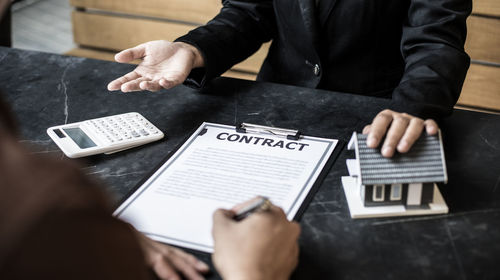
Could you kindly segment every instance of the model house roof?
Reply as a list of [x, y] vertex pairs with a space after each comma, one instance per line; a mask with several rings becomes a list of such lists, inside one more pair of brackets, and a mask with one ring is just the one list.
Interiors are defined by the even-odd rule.
[[355, 132], [350, 140], [348, 148], [355, 150], [358, 167], [359, 176], [363, 185], [385, 184], [393, 184], [443, 182], [447, 182], [447, 174], [441, 137], [441, 133], [432, 136], [424, 135], [419, 138], [414, 144], [408, 153], [397, 153], [391, 158], [386, 158], [381, 155], [380, 148], [373, 149], [367, 147], [366, 141], [367, 135], [359, 134]]

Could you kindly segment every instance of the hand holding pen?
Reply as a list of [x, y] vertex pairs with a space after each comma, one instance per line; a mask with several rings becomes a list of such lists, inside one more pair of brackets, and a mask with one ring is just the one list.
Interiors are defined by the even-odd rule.
[[272, 206], [272, 204], [268, 198], [264, 197], [257, 197], [253, 199], [237, 206], [233, 207], [232, 212], [233, 210], [235, 214], [232, 218], [236, 221], [240, 221], [252, 214], [256, 212], [269, 211]]
[[[300, 233], [300, 226], [295, 222], [288, 221], [282, 209], [272, 204], [267, 198], [258, 197], [239, 205], [230, 210], [219, 209], [213, 214], [214, 220], [212, 232], [214, 240], [214, 253], [212, 257], [214, 264], [224, 279], [244, 279], [250, 275], [255, 279], [288, 279], [293, 270], [297, 264], [299, 249], [297, 241]], [[239, 252], [236, 258], [234, 252]]]

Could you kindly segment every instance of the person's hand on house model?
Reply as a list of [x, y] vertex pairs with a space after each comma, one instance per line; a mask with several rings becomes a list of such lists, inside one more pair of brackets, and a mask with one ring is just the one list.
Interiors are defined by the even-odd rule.
[[392, 157], [396, 151], [402, 153], [408, 152], [417, 139], [420, 137], [425, 127], [425, 132], [429, 135], [434, 135], [438, 132], [439, 128], [436, 122], [431, 119], [424, 120], [420, 118], [404, 113], [400, 113], [387, 109], [382, 111], [373, 119], [372, 123], [364, 127], [363, 134], [368, 134], [367, 145], [371, 148], [377, 148], [381, 144], [381, 152], [384, 157]]
[[115, 61], [122, 63], [128, 63], [138, 59], [142, 59], [142, 61], [135, 70], [113, 81], [108, 84], [108, 90], [112, 91], [119, 90], [127, 92], [146, 90], [151, 91], [157, 91], [163, 88], [168, 89], [183, 83], [193, 68], [203, 67], [203, 59], [199, 51], [194, 46], [180, 42], [171, 42], [163, 40], [157, 41], [150, 41], [132, 48], [124, 50], [115, 55]]
[[241, 221], [233, 221], [234, 210], [218, 210], [213, 214], [214, 220], [212, 233], [214, 240], [214, 253], [212, 257], [215, 266], [223, 279], [288, 279], [298, 262], [299, 247], [297, 241], [301, 230], [297, 223], [288, 221], [282, 209], [273, 205], [268, 211], [257, 212]]

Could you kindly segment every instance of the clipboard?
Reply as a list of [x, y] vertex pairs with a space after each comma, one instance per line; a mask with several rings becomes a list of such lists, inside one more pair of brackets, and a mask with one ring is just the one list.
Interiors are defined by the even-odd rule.
[[[269, 196], [273, 202], [283, 207], [289, 219], [299, 219], [313, 195], [338, 155], [339, 140], [305, 136], [296, 130], [269, 127], [243, 123], [235, 127], [211, 123], [203, 123], [178, 149], [165, 158], [149, 177], [142, 181], [114, 212], [115, 216], [132, 224], [140, 231], [152, 238], [162, 242], [205, 252], [212, 252], [213, 244], [210, 233], [211, 229], [211, 213], [218, 208], [230, 208], [235, 204], [257, 195]], [[290, 182], [296, 182], [285, 176], [296, 176], [301, 185], [290, 186], [291, 193], [285, 193]], [[296, 174], [291, 171], [300, 172], [300, 167], [309, 170], [304, 174]], [[279, 173], [281, 167], [286, 168], [283, 174]], [[304, 159], [315, 157], [310, 163]], [[269, 193], [251, 193], [258, 190]], [[286, 196], [280, 199], [279, 194]], [[270, 167], [271, 171], [262, 167]]]

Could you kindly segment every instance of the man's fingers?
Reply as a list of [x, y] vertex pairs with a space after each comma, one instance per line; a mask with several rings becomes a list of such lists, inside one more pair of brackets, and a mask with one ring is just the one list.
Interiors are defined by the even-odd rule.
[[154, 92], [158, 91], [162, 88], [158, 82], [159, 81], [142, 81], [139, 85], [141, 90], [146, 90]]
[[229, 226], [235, 222], [231, 219], [233, 218], [235, 214], [233, 211], [222, 209], [217, 209], [213, 214], [213, 222], [212, 235], [215, 239], [218, 235], [219, 232], [223, 232], [226, 231]]
[[270, 210], [273, 214], [274, 215], [279, 218], [285, 218], [286, 220], [286, 214], [283, 209], [273, 204], [272, 204], [270, 208]]
[[121, 91], [126, 92], [140, 91], [141, 90], [140, 85], [142, 82], [148, 80], [145, 78], [141, 78], [143, 77], [127, 82], [121, 85]]
[[181, 272], [185, 277], [186, 278], [192, 280], [202, 280], [204, 279], [198, 271], [187, 261], [182, 257], [177, 254], [179, 253], [174, 252], [174, 254], [170, 255], [169, 260], [177, 270]]
[[168, 89], [172, 88], [183, 83], [187, 77], [188, 73], [190, 72], [177, 72], [175, 73], [170, 73], [166, 75], [162, 78], [160, 79], [159, 83], [163, 88]]
[[404, 134], [407, 128], [410, 121], [410, 118], [402, 114], [395, 117], [394, 118], [391, 124], [383, 145], [381, 151], [382, 155], [385, 157], [392, 157], [395, 151], [397, 146]]
[[365, 134], [369, 134], [369, 133], [371, 129], [371, 125], [366, 125], [363, 129], [362, 133]]
[[254, 203], [262, 198], [261, 196], [257, 196], [253, 198], [243, 202], [239, 203], [231, 208], [231, 211], [235, 213], [236, 213], [242, 209], [249, 206], [250, 205]]
[[424, 122], [422, 119], [416, 118], [412, 118], [402, 138], [397, 146], [397, 150], [401, 153], [405, 153], [408, 152], [415, 142], [420, 136], [423, 130], [424, 126]]
[[368, 147], [372, 148], [376, 148], [385, 134], [389, 126], [393, 120], [392, 111], [388, 110], [384, 110], [377, 115], [374, 119], [371, 125], [370, 132], [367, 139], [367, 143]]
[[131, 72], [113, 81], [108, 84], [108, 90], [112, 91], [119, 90], [123, 84], [136, 79], [140, 78], [140, 75], [138, 74], [134, 71]]
[[224, 209], [218, 209], [214, 212], [213, 217], [214, 223], [218, 223], [222, 224], [230, 222], [234, 216], [235, 215], [233, 211], [228, 210]]
[[208, 272], [209, 270], [209, 266], [192, 255], [185, 252], [181, 250], [176, 248], [172, 248], [174, 253], [175, 254], [184, 259], [184, 261], [191, 265], [192, 266], [197, 270], [203, 273]]
[[127, 49], [120, 52], [115, 55], [115, 59], [117, 62], [124, 63], [130, 62], [136, 59], [140, 59], [144, 57], [145, 53], [145, 46], [146, 45], [142, 44], [133, 48]]
[[154, 261], [153, 265], [153, 269], [158, 277], [163, 280], [181, 280], [181, 279], [173, 265], [169, 261], [166, 257], [160, 254], [158, 254], [158, 259]]
[[437, 123], [433, 120], [432, 119], [428, 119], [424, 121], [424, 125], [426, 129], [427, 134], [430, 135], [434, 135], [437, 133], [438, 133], [439, 128]]
[[163, 88], [168, 89], [173, 87], [174, 86], [173, 83], [170, 82], [163, 78], [161, 79], [160, 79], [159, 83]]

